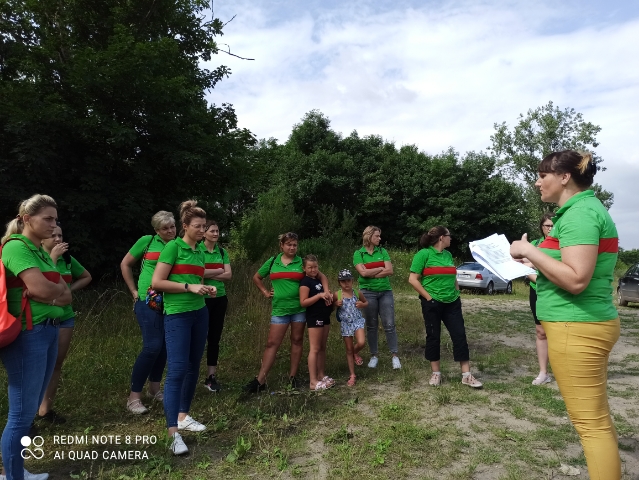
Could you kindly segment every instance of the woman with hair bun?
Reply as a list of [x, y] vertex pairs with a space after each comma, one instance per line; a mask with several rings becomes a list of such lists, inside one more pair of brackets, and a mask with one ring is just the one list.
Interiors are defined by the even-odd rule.
[[[51, 408], [56, 395], [61, 373], [62, 366], [69, 350], [75, 324], [75, 315], [72, 305], [70, 304], [64, 307], [64, 313], [60, 320], [57, 359], [52, 376], [39, 409], [37, 419], [53, 423], [63, 423], [67, 420]], [[54, 230], [51, 238], [42, 241], [43, 248], [49, 255], [72, 292], [85, 288], [91, 282], [92, 278], [89, 272], [72, 256], [68, 252], [68, 243], [63, 242], [62, 228], [58, 225]]]
[[[151, 280], [159, 257], [168, 242], [172, 241], [176, 235], [176, 228], [174, 216], [171, 212], [159, 211], [151, 218], [151, 225], [155, 231], [155, 235], [145, 235], [136, 242], [122, 260], [121, 267], [122, 274], [134, 300], [134, 310], [142, 335], [143, 347], [134, 364], [131, 376], [131, 390], [127, 402], [127, 408], [131, 413], [140, 414], [148, 412], [141, 399], [144, 385], [148, 379], [148, 397], [159, 402], [163, 401], [163, 395], [160, 384], [166, 363], [166, 351], [164, 335], [164, 318], [162, 312], [152, 309], [146, 302], [147, 292], [151, 284]], [[139, 279], [136, 286], [133, 275], [133, 267], [141, 260], [141, 269]]]
[[548, 154], [538, 166], [539, 178], [535, 184], [540, 190], [542, 202], [558, 204], [551, 232], [537, 248], [529, 243], [526, 235], [511, 244], [511, 255], [517, 259], [527, 258], [537, 268], [537, 314], [547, 336], [550, 364], [570, 418], [580, 437], [587, 463], [589, 475], [592, 480], [618, 480], [622, 477], [616, 430], [611, 418], [607, 395], [607, 368], [609, 355], [620, 334], [620, 323], [617, 311], [613, 303], [613, 287], [614, 269], [618, 254], [618, 237], [615, 225], [607, 210], [590, 189], [598, 168], [591, 154], [565, 150]]
[[459, 289], [457, 282], [457, 273], [452, 256], [446, 249], [451, 244], [451, 235], [446, 227], [436, 226], [423, 234], [420, 240], [421, 250], [414, 256], [410, 269], [409, 283], [419, 293], [426, 332], [425, 358], [430, 361], [432, 372], [429, 382], [430, 386], [439, 386], [442, 382], [440, 367], [440, 346], [441, 326], [442, 322], [450, 334], [453, 344], [453, 356], [455, 361], [461, 363], [462, 383], [474, 388], [481, 388], [483, 384], [470, 373], [469, 350], [466, 335]]
[[168, 431], [168, 435], [171, 439], [170, 450], [176, 455], [186, 454], [189, 450], [177, 430], [197, 432], [205, 430], [206, 426], [192, 418], [189, 414], [191, 404], [197, 384], [200, 362], [204, 351], [208, 328], [208, 314], [204, 297], [216, 297], [217, 287], [204, 284], [205, 262], [203, 249], [198, 244], [204, 236], [206, 228], [206, 212], [198, 206], [196, 200], [187, 200], [180, 205], [180, 216], [184, 236], [168, 242], [159, 257], [152, 279], [152, 289], [164, 293], [164, 326], [168, 365], [168, 369], [164, 391], [164, 408]]
[[42, 241], [51, 237], [56, 227], [57, 217], [57, 205], [52, 197], [37, 194], [22, 202], [17, 216], [7, 224], [6, 232], [2, 239], [1, 260], [5, 268], [8, 310], [11, 315], [21, 319], [22, 327], [15, 340], [0, 349], [0, 357], [7, 373], [9, 413], [1, 441], [2, 460], [7, 478], [13, 480], [47, 480], [48, 474], [32, 474], [24, 469], [24, 459], [21, 454], [24, 447], [20, 439], [28, 435], [30, 427], [41, 403], [50, 380], [57, 359], [59, 325], [64, 313], [64, 307], [70, 304], [72, 299], [71, 292], [48, 254], [41, 246]]

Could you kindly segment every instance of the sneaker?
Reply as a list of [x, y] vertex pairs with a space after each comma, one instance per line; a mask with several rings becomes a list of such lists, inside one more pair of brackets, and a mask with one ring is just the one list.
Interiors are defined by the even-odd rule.
[[378, 359], [377, 356], [372, 356], [368, 364], [368, 368], [376, 368], [378, 363]]
[[47, 473], [36, 474], [28, 472], [26, 469], [23, 470], [24, 474], [24, 479], [27, 480], [46, 480], [49, 478], [49, 474]]
[[62, 424], [66, 422], [66, 419], [55, 412], [55, 410], [50, 410], [44, 415], [36, 415], [36, 420], [46, 422], [53, 424]]
[[143, 414], [148, 412], [149, 410], [142, 403], [140, 399], [135, 399], [133, 400], [127, 401], [127, 410], [134, 414]]
[[256, 377], [255, 377], [243, 387], [243, 391], [247, 392], [248, 393], [257, 393], [266, 389], [266, 383], [260, 384]]
[[215, 375], [209, 375], [204, 382], [204, 386], [210, 391], [216, 393], [214, 392], [219, 392], [221, 389], [221, 385], [217, 382], [216, 377]]
[[483, 384], [478, 380], [471, 374], [466, 376], [462, 376], [462, 384], [467, 385], [473, 388], [481, 388]]
[[294, 390], [297, 390], [299, 387], [300, 386], [298, 381], [295, 376], [291, 376], [289, 379], [290, 384], [290, 388]]
[[538, 386], [541, 385], [549, 383], [552, 381], [550, 375], [546, 374], [540, 374], [532, 381], [532, 385]]
[[392, 359], [392, 368], [395, 369], [401, 369], [401, 364], [399, 359], [397, 356], [393, 356]]
[[160, 390], [154, 394], [151, 394], [151, 393], [147, 391], [147, 397], [154, 401], [159, 402], [163, 402], [163, 398], [164, 398], [162, 389]]
[[172, 437], [173, 439], [169, 448], [174, 455], [182, 455], [188, 453], [188, 448], [182, 438], [180, 434], [176, 432]]
[[184, 420], [178, 420], [178, 430], [184, 430], [194, 432], [200, 432], [206, 430], [206, 426], [195, 420], [189, 415], [187, 415]]
[[430, 386], [440, 386], [442, 382], [442, 377], [441, 373], [432, 373], [429, 383]]

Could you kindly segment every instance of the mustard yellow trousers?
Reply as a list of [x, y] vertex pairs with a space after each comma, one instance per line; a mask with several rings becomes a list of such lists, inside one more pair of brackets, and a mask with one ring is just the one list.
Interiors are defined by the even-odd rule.
[[622, 477], [617, 435], [610, 413], [607, 395], [607, 370], [609, 354], [620, 335], [620, 320], [616, 320], [601, 322], [553, 322], [541, 321], [548, 340], [549, 357], [553, 372], [561, 394], [565, 402], [569, 417], [579, 435], [586, 458], [590, 480], [618, 480]]

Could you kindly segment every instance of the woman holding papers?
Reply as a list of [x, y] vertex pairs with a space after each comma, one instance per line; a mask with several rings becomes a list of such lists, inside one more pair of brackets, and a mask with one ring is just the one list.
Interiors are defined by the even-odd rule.
[[445, 248], [450, 247], [451, 237], [449, 230], [442, 226], [436, 226], [423, 234], [420, 240], [421, 250], [414, 256], [410, 270], [409, 283], [419, 293], [426, 331], [426, 339], [425, 358], [431, 362], [432, 374], [429, 383], [433, 387], [441, 385], [442, 379], [440, 368], [440, 347], [441, 323], [443, 322], [450, 334], [453, 345], [454, 360], [461, 363], [462, 383], [474, 388], [479, 388], [483, 385], [470, 373], [469, 354], [461, 303], [455, 268], [452, 256]]
[[537, 279], [537, 315], [546, 333], [551, 366], [571, 420], [579, 434], [587, 462], [591, 480], [620, 480], [621, 470], [616, 431], [611, 418], [607, 397], [607, 368], [609, 353], [620, 336], [620, 325], [612, 294], [613, 271], [617, 260], [618, 241], [616, 228], [608, 212], [590, 189], [597, 167], [591, 154], [567, 150], [548, 154], [539, 165], [539, 178], [535, 185], [540, 188], [542, 201], [559, 205], [551, 232], [537, 248], [528, 242], [526, 236], [510, 245], [513, 258], [528, 258], [539, 272]]
[[[548, 360], [548, 343], [544, 329], [537, 317], [536, 310], [537, 296], [536, 287], [537, 274], [532, 274], [527, 276], [530, 282], [529, 302], [531, 310], [536, 326], [536, 348], [540, 370], [538, 375], [532, 382], [533, 385], [542, 385], [551, 382], [551, 377], [547, 374]], [[530, 244], [536, 247], [540, 245], [545, 239], [553, 226], [552, 219], [554, 215], [550, 213], [546, 213], [542, 217], [540, 221], [539, 227], [542, 234], [541, 238], [535, 240]], [[530, 262], [523, 262], [528, 266], [535, 267]]]

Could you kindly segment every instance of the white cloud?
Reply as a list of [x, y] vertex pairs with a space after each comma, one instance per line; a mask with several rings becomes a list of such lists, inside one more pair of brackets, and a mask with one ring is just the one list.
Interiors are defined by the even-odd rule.
[[[565, 7], [527, 2], [491, 2], [476, 3], [420, 4], [416, 7], [397, 6], [381, 12], [370, 6], [358, 9], [354, 3], [318, 10], [297, 11], [274, 22], [273, 13], [251, 2], [232, 6], [240, 15], [226, 27], [222, 41], [231, 44], [233, 53], [257, 59], [253, 62], [220, 55], [214, 60], [230, 66], [234, 73], [211, 93], [210, 101], [234, 103], [241, 125], [252, 130], [260, 138], [276, 137], [282, 142], [305, 113], [316, 107], [331, 119], [333, 128], [346, 134], [355, 129], [362, 135], [378, 134], [399, 144], [414, 144], [433, 154], [452, 146], [461, 151], [486, 149], [495, 122], [514, 124], [519, 114], [553, 100], [558, 107], [571, 107], [584, 114], [585, 119], [601, 126], [599, 153], [606, 161], [607, 170], [597, 180], [616, 195], [611, 212], [619, 228], [623, 248], [639, 248], [639, 226], [634, 188], [639, 184], [639, 151], [633, 143], [639, 123], [639, 63], [636, 59], [636, 47], [639, 43], [639, 18], [613, 22], [608, 18], [574, 27], [570, 20], [580, 3]], [[286, 3], [278, 3], [279, 12], [286, 10]], [[571, 25], [570, 32], [556, 26]]]

